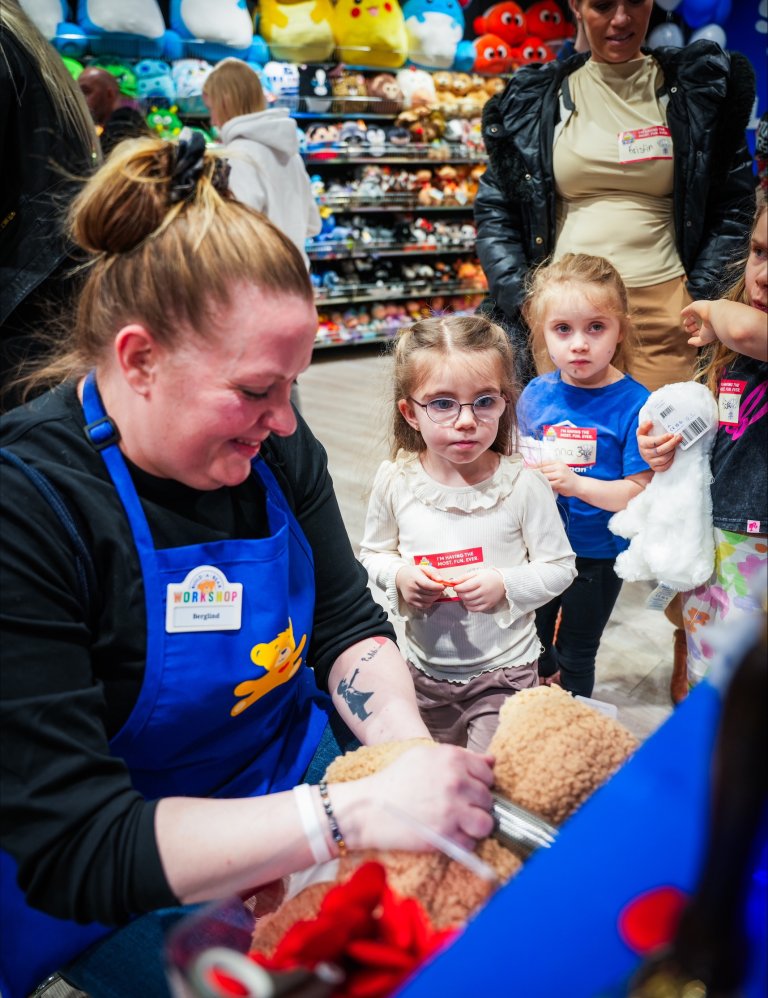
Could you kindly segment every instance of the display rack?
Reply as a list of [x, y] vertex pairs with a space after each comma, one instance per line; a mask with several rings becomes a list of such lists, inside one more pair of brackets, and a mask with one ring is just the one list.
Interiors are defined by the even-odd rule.
[[[473, 311], [487, 288], [476, 256], [473, 217], [474, 188], [459, 186], [467, 181], [473, 168], [485, 166], [483, 150], [457, 142], [410, 143], [404, 146], [385, 141], [378, 134], [369, 146], [359, 141], [308, 144], [303, 158], [317, 188], [317, 201], [325, 220], [335, 222], [307, 244], [320, 320], [316, 348], [363, 342], [381, 342], [391, 339], [403, 325], [429, 314]], [[328, 112], [325, 117], [366, 123], [391, 116], [368, 114], [362, 116]]]

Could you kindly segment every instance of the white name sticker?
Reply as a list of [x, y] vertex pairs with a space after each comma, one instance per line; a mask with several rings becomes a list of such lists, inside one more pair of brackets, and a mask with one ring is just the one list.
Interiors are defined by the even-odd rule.
[[544, 425], [542, 440], [544, 447], [545, 461], [561, 461], [576, 470], [592, 466], [596, 463], [597, 431], [595, 427], [580, 427], [562, 424]]
[[230, 583], [222, 571], [212, 566], [204, 565], [193, 569], [180, 584], [168, 584], [166, 598], [166, 632], [171, 633], [201, 631], [239, 630], [241, 626], [242, 600], [243, 586], [239, 583]]
[[623, 164], [648, 160], [673, 159], [673, 153], [670, 129], [666, 126], [659, 125], [639, 129], [620, 131], [617, 136], [619, 162]]

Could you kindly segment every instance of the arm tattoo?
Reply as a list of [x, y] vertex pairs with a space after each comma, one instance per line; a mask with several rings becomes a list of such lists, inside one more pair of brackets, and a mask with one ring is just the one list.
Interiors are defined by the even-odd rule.
[[373, 694], [373, 692], [365, 692], [355, 689], [353, 685], [355, 678], [360, 670], [356, 668], [349, 681], [342, 679], [337, 688], [337, 692], [344, 700], [352, 713], [363, 721], [371, 716], [371, 712], [365, 709], [365, 705], [367, 701]]

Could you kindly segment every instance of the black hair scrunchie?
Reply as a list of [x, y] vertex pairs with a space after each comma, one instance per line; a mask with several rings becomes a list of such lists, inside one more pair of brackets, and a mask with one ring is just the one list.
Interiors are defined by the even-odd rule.
[[204, 168], [205, 140], [201, 132], [185, 128], [182, 132], [175, 151], [175, 160], [171, 174], [169, 199], [171, 203], [192, 199], [197, 184]]
[[[169, 199], [171, 203], [192, 200], [198, 182], [204, 171], [204, 160], [206, 148], [205, 139], [201, 132], [184, 127], [176, 147], [174, 164], [171, 175]], [[214, 165], [211, 181], [215, 189], [224, 197], [229, 193], [229, 182], [230, 165], [226, 160], [217, 159]]]

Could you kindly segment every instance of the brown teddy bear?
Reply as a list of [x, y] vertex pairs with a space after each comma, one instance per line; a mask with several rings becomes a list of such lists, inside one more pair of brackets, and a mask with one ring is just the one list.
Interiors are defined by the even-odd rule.
[[346, 100], [333, 100], [332, 109], [333, 113], [352, 114], [360, 114], [364, 112], [368, 105], [366, 82], [365, 77], [359, 72], [343, 70], [336, 74], [331, 74], [332, 84], [332, 93], [335, 98], [350, 98]]
[[[558, 827], [627, 760], [637, 746], [637, 739], [620, 723], [553, 686], [524, 690], [510, 697], [501, 709], [499, 726], [488, 751], [495, 756], [495, 792]], [[397, 895], [418, 899], [436, 929], [461, 925], [486, 901], [496, 886], [440, 852], [370, 851], [349, 853], [339, 861], [337, 882], [345, 882], [362, 863], [373, 858], [385, 865], [388, 882]], [[269, 956], [288, 928], [298, 920], [314, 918], [332, 883], [315, 883], [258, 921], [253, 938], [253, 949]], [[403, 752], [422, 741], [410, 740], [359, 749], [333, 760], [325, 776], [330, 783], [362, 778], [384, 768]], [[520, 870], [528, 850], [489, 838], [478, 844], [475, 854], [495, 871], [499, 882], [504, 883]]]

